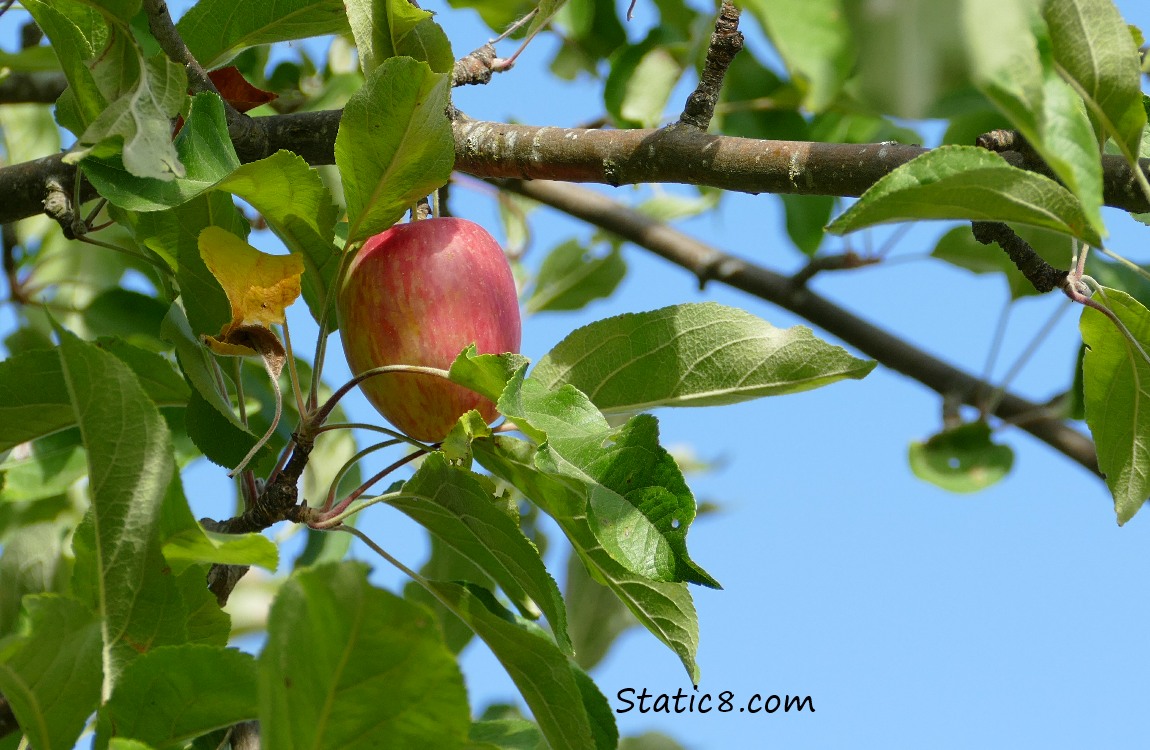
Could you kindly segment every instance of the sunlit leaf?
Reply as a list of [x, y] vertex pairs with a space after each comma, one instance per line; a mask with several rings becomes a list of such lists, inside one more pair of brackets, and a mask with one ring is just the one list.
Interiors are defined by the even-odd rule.
[[238, 3], [234, 0], [200, 0], [178, 21], [177, 29], [193, 55], [205, 68], [212, 69], [221, 66], [247, 47], [344, 32], [348, 27], [342, 0], [284, 0], [274, 3], [250, 2]]
[[807, 328], [778, 329], [745, 311], [713, 303], [677, 305], [650, 312], [623, 315], [598, 321], [571, 333], [538, 362], [530, 377], [551, 390], [568, 383], [581, 390], [601, 410], [608, 413], [636, 412], [663, 406], [711, 406], [807, 390], [846, 378], [861, 379], [873, 369], [875, 362], [856, 359], [841, 348], [821, 341]]
[[1083, 364], [1086, 421], [1097, 447], [1099, 467], [1113, 496], [1119, 524], [1123, 524], [1135, 515], [1150, 495], [1150, 364], [1145, 355], [1150, 342], [1150, 311], [1123, 291], [1106, 289], [1096, 299], [1110, 308], [1138, 343], [1131, 342], [1116, 325], [1098, 310], [1084, 308], [1080, 323], [1081, 334], [1087, 348]]
[[991, 439], [990, 427], [984, 422], [973, 422], [942, 431], [923, 442], [912, 442], [909, 451], [909, 463], [916, 476], [951, 492], [977, 492], [999, 482], [1010, 470], [1013, 463], [1013, 450], [1008, 446], [996, 444]]

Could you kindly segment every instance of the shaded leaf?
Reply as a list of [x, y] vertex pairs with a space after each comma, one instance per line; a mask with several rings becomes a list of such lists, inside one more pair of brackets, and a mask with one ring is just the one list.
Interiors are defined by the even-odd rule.
[[531, 295], [524, 304], [528, 313], [547, 311], [575, 310], [584, 307], [593, 300], [610, 296], [619, 285], [626, 273], [626, 265], [618, 247], [612, 247], [606, 255], [597, 256], [592, 254], [576, 240], [572, 239], [557, 246], [545, 258], [536, 277]]
[[268, 625], [268, 640], [259, 658], [261, 731], [264, 746], [349, 750], [383, 747], [450, 747], [463, 743], [469, 726], [469, 709], [461, 674], [453, 656], [444, 646], [432, 613], [368, 584], [365, 565], [343, 562], [296, 571], [281, 588], [272, 607]]

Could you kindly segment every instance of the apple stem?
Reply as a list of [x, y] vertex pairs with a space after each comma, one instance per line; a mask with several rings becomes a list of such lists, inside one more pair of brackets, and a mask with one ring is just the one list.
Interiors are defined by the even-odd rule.
[[332, 508], [318, 514], [318, 519], [309, 524], [321, 528], [338, 522], [349, 515], [377, 502], [381, 502], [392, 495], [382, 495], [372, 499], [353, 511], [345, 513], [349, 505], [359, 498], [372, 486], [394, 471], [428, 452], [424, 450], [417, 450], [394, 462], [369, 479]]
[[360, 460], [371, 453], [403, 442], [401, 439], [393, 438], [362, 449], [345, 462], [336, 473], [329, 487], [324, 504], [320, 510], [321, 514], [329, 511], [332, 507], [339, 484], [351, 468]]
[[322, 425], [340, 399], [361, 382], [377, 375], [401, 373], [433, 375], [449, 380], [449, 372], [443, 369], [413, 365], [389, 365], [368, 370], [354, 377], [335, 391], [331, 397], [314, 414], [313, 420], [315, 425]]
[[270, 484], [275, 481], [279, 474], [283, 469], [296, 444], [294, 437], [291, 441], [290, 439], [281, 452], [279, 459], [266, 479], [266, 484]]
[[342, 429], [356, 429], [369, 430], [386, 434], [401, 441], [405, 442], [417, 449], [428, 449], [427, 445], [400, 432], [382, 426], [365, 423], [335, 423], [331, 424], [326, 424], [313, 430], [312, 433], [317, 435], [331, 430]]
[[232, 358], [233, 364], [233, 374], [235, 385], [237, 402], [240, 422], [246, 427], [248, 426], [248, 419], [246, 411], [246, 402], [242, 382], [242, 362], [240, 358]]

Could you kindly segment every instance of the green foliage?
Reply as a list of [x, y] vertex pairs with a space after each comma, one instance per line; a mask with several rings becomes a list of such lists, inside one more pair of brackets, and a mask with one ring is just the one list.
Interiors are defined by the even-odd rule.
[[[422, 446], [382, 428], [415, 473], [371, 497], [358, 461], [381, 446], [361, 449], [322, 374], [323, 346], [312, 363], [286, 352], [277, 390], [258, 360], [223, 358], [205, 344], [206, 335], [277, 354], [285, 333], [264, 299], [231, 300], [200, 252], [203, 231], [243, 239], [258, 225], [303, 264], [298, 290], [325, 336], [335, 328], [329, 298], [349, 253], [450, 181], [456, 153], [450, 94], [456, 54], [434, 15], [405, 0], [198, 0], [176, 26], [191, 52], [210, 71], [232, 61], [251, 84], [282, 94], [253, 116], [343, 107], [332, 167], [301, 148], [242, 164], [230, 136], [225, 99], [204, 91], [189, 96], [185, 67], [162, 53], [139, 0], [22, 0], [52, 46], [0, 53], [5, 75], [60, 72], [69, 86], [54, 106], [0, 104], [6, 165], [59, 153], [60, 125], [77, 137], [65, 155], [108, 205], [87, 221], [88, 236], [125, 252], [77, 244], [42, 216], [5, 227], [5, 280], [17, 327], [6, 339], [0, 377], [0, 689], [32, 748], [72, 748], [89, 722], [97, 749], [219, 748], [229, 727], [257, 718], [266, 748], [464, 747], [551, 748], [672, 747], [659, 735], [619, 741], [612, 708], [588, 675], [624, 630], [640, 625], [671, 650], [697, 684], [700, 631], [689, 584], [720, 587], [688, 551], [687, 536], [699, 506], [650, 409], [732, 405], [866, 377], [876, 366], [798, 326], [784, 330], [742, 310], [707, 302], [618, 315], [573, 330], [532, 366], [525, 356], [463, 350], [445, 376], [495, 402], [506, 422], [489, 426], [473, 410], [441, 444]], [[1006, 221], [1052, 265], [1066, 267], [1079, 243], [1102, 245], [1103, 148], [1145, 157], [1149, 145], [1136, 39], [1109, 0], [1008, 1], [744, 0], [778, 58], [748, 45], [727, 72], [710, 133], [756, 139], [921, 143], [913, 118], [948, 117], [945, 143], [884, 176], [832, 222], [838, 195], [783, 195], [787, 233], [802, 254], [818, 259], [825, 237], [888, 223], [937, 219]], [[650, 33], [631, 33], [611, 0], [450, 0], [451, 8], [472, 8], [493, 30], [526, 42], [555, 30], [554, 76], [595, 78], [607, 122], [619, 128], [658, 127], [673, 119], [676, 93], [695, 80], [711, 38], [711, 15], [679, 0], [655, 0]], [[1087, 269], [1109, 287], [1095, 297], [1121, 324], [1092, 307], [1082, 315], [1081, 405], [1122, 524], [1150, 497], [1149, 285], [1130, 267], [1092, 259]], [[264, 520], [267, 484], [302, 501], [291, 518], [312, 524], [291, 575], [278, 577], [280, 545], [264, 533], [218, 534], [196, 520], [179, 471], [202, 458], [231, 469], [249, 456], [265, 431], [270, 437], [237, 478], [245, 521]], [[522, 261], [526, 312], [573, 311], [616, 294], [627, 271], [621, 238], [604, 232]], [[979, 419], [910, 445], [909, 466], [921, 478], [953, 492], [977, 492], [1012, 470], [1013, 450], [991, 438], [998, 426]], [[358, 512], [403, 512], [427, 532], [432, 553], [417, 572], [377, 550], [411, 577], [401, 596], [372, 584], [366, 565], [345, 561]], [[508, 671], [534, 719], [503, 711], [472, 717], [457, 656], [476, 637]], [[972, 272], [1004, 275], [1012, 301], [1035, 291], [1004, 254], [976, 242], [965, 224], [942, 236], [931, 255]], [[721, 206], [721, 191], [702, 185], [698, 193], [662, 192], [634, 204], [649, 238]], [[262, 566], [275, 604], [236, 630], [218, 602], [228, 570], [217, 566]], [[1002, 125], [1015, 129], [1049, 169], [1049, 177], [970, 144], [978, 134]], [[531, 245], [527, 200], [502, 197], [514, 259]], [[562, 592], [547, 565], [544, 514], [559, 528], [567, 570]], [[755, 276], [753, 265], [694, 257], [699, 280]], [[307, 50], [273, 44], [337, 34], [326, 62]], [[258, 658], [227, 646], [233, 636], [267, 626]], [[801, 308], [798, 284], [783, 295]], [[619, 211], [617, 229], [636, 218]]]

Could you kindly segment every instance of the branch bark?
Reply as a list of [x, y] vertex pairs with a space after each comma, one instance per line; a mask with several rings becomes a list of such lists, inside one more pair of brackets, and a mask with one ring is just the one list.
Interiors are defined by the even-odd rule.
[[[533, 199], [609, 231], [695, 274], [702, 282], [717, 280], [795, 313], [886, 366], [913, 379], [941, 395], [980, 407], [995, 390], [994, 386], [943, 361], [847, 311], [792, 279], [728, 254], [628, 208], [593, 190], [556, 182], [505, 180], [495, 182], [502, 188]], [[1019, 426], [1090, 471], [1099, 474], [1093, 442], [1064, 421], [1044, 415], [1044, 406], [1007, 392], [998, 405], [994, 414]]]
[[[453, 123], [457, 170], [482, 178], [539, 179], [608, 184], [673, 183], [704, 185], [738, 192], [857, 196], [886, 174], [929, 149], [897, 144], [854, 144], [761, 140], [708, 134], [689, 127], [625, 130], [544, 127], [472, 120], [461, 116]], [[231, 134], [241, 162], [257, 161], [281, 149], [292, 149], [312, 165], [334, 164], [334, 142], [341, 114], [339, 109], [244, 119], [251, 125], [243, 133]], [[70, 185], [73, 169], [62, 164], [60, 154], [0, 169], [0, 194], [7, 198], [0, 207], [0, 224], [41, 213], [45, 184], [50, 177]], [[1105, 204], [1131, 212], [1150, 212], [1150, 203], [1139, 193], [1131, 167], [1119, 156], [1103, 156]], [[1031, 155], [1009, 150], [1001, 154], [1011, 165], [1047, 174], [1044, 164]], [[82, 193], [86, 200], [96, 196], [90, 186]], [[1150, 160], [1143, 160], [1142, 169], [1150, 175]]]

